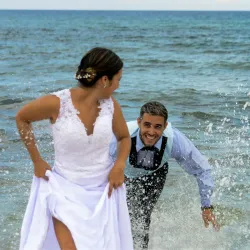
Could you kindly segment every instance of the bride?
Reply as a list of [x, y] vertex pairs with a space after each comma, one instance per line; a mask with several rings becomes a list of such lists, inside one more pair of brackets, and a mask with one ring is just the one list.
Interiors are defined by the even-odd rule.
[[[113, 51], [103, 48], [94, 48], [83, 57], [76, 73], [77, 87], [56, 92], [33, 101], [24, 106], [16, 115], [16, 122], [21, 137], [29, 153], [34, 166], [34, 174], [29, 201], [24, 218], [21, 233], [20, 250], [55, 250], [59, 249], [68, 250], [132, 250], [133, 246], [124, 183], [124, 173], [125, 163], [130, 150], [130, 136], [118, 102], [112, 97], [112, 93], [118, 88], [122, 75], [123, 62]], [[42, 158], [37, 148], [32, 129], [32, 122], [39, 121], [45, 119], [50, 119], [53, 137], [55, 154], [55, 161], [52, 169]], [[109, 153], [109, 145], [114, 134], [118, 142], [118, 157], [114, 163]]]

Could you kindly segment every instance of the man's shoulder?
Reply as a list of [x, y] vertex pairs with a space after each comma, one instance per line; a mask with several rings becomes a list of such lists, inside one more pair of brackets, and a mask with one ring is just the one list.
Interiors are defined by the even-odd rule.
[[132, 136], [135, 132], [136, 130], [137, 132], [138, 127], [137, 120], [133, 120], [135, 121], [131, 121], [127, 122], [127, 126], [130, 134]]
[[172, 123], [168, 122], [168, 124], [166, 128], [163, 132], [163, 136], [169, 137], [173, 137], [173, 128]]

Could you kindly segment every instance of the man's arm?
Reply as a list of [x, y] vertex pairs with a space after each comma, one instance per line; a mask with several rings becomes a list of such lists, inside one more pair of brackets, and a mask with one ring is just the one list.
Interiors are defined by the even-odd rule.
[[216, 231], [219, 231], [219, 226], [216, 221], [215, 215], [213, 213], [213, 208], [211, 205], [210, 199], [212, 194], [214, 185], [213, 180], [211, 176], [211, 167], [206, 159], [186, 136], [179, 131], [173, 127], [174, 138], [173, 139], [173, 144], [172, 148], [171, 157], [176, 159], [177, 162], [184, 168], [186, 172], [195, 176], [199, 187], [199, 191], [201, 199], [202, 212], [202, 216], [204, 223], [205, 227], [209, 227], [209, 221], [213, 226]]
[[184, 169], [188, 173], [196, 177], [197, 182], [199, 187], [199, 191], [201, 200], [201, 207], [209, 207], [211, 204], [210, 200], [213, 190], [214, 185], [213, 180], [211, 174], [211, 167], [207, 160], [187, 137], [174, 127], [173, 129], [174, 136], [173, 140], [173, 144], [171, 153], [171, 157], [175, 159]]

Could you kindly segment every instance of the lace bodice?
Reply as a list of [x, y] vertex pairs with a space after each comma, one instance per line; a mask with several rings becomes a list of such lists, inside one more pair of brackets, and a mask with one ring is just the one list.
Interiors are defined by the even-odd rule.
[[69, 89], [65, 89], [51, 94], [56, 95], [60, 100], [60, 107], [59, 114], [56, 121], [52, 126], [55, 155], [55, 162], [54, 166], [57, 171], [68, 179], [73, 179], [80, 177], [93, 176], [103, 174], [107, 174], [111, 164], [112, 164], [112, 160], [109, 154], [109, 145], [113, 136], [112, 123], [114, 108], [112, 98], [100, 100], [100, 109], [99, 114], [95, 122], [94, 127], [93, 134], [87, 136], [86, 128], [78, 116], [79, 112], [74, 106], [72, 102], [71, 93]]

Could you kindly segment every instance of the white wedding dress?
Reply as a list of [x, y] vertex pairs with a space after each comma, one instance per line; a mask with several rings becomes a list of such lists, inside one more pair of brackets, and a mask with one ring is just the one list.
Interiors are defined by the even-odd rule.
[[63, 222], [70, 230], [76, 246], [77, 250], [132, 250], [133, 247], [130, 223], [126, 200], [126, 193], [124, 184], [119, 188], [114, 190], [110, 198], [108, 198], [108, 175], [114, 163], [109, 153], [109, 147], [113, 134], [112, 129], [113, 109], [113, 103], [112, 99], [101, 100], [100, 105], [100, 111], [94, 126], [94, 130], [92, 135], [87, 135], [86, 129], [78, 116], [78, 112], [73, 105], [71, 97], [70, 89], [66, 89], [52, 94], [60, 98], [60, 110], [56, 123], [52, 125], [55, 154], [55, 160], [53, 171], [46, 171], [49, 181], [46, 181], [41, 178], [33, 177], [30, 196], [23, 222], [21, 233], [20, 250], [60, 250], [53, 227], [52, 216]]

